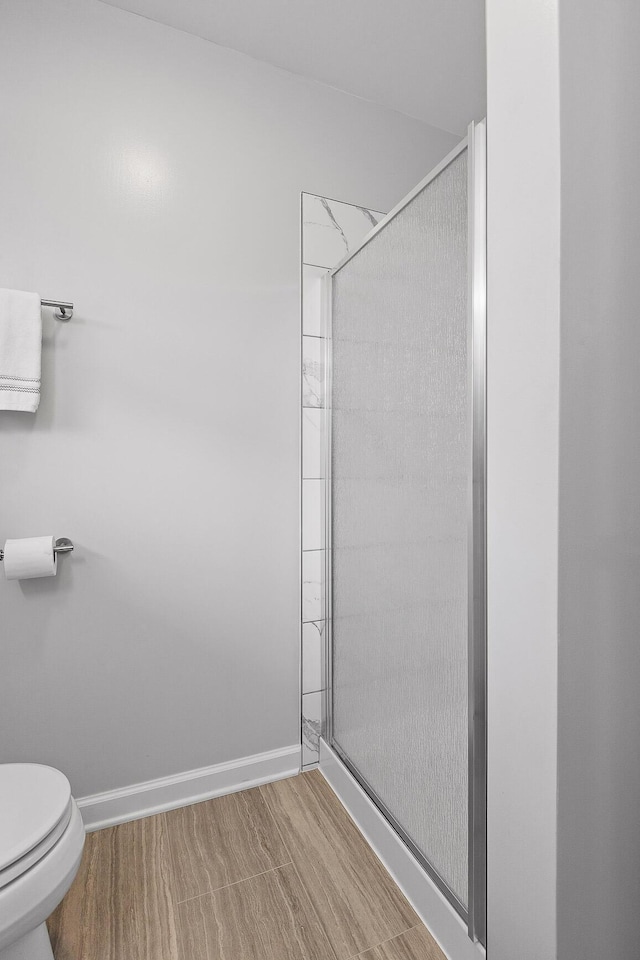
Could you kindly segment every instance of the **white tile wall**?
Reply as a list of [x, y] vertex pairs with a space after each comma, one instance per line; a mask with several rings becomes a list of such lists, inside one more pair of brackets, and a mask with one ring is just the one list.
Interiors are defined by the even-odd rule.
[[304, 408], [302, 414], [302, 475], [304, 479], [321, 479], [324, 475], [324, 465], [322, 453], [323, 435], [323, 409]]
[[320, 267], [333, 268], [351, 251], [382, 218], [384, 214], [354, 205], [303, 193], [302, 220], [303, 263]]
[[303, 500], [302, 519], [302, 545], [303, 551], [314, 550], [321, 550], [324, 546], [324, 519], [325, 511], [324, 507], [325, 481], [320, 479], [305, 479], [302, 483], [302, 496]]
[[316, 621], [322, 620], [324, 616], [323, 604], [324, 598], [324, 550], [315, 550], [313, 551], [303, 551], [302, 570], [303, 579], [302, 590], [302, 614], [303, 622]]
[[302, 661], [303, 665], [302, 682], [302, 690], [303, 694], [319, 691], [324, 684], [323, 672], [324, 642], [324, 633], [325, 625], [324, 621], [304, 623], [302, 631]]
[[302, 365], [302, 383], [303, 387], [302, 396], [303, 407], [314, 407], [318, 408], [324, 406], [324, 340], [317, 337], [303, 336]]
[[321, 304], [321, 287], [322, 279], [328, 272], [327, 268], [302, 264], [302, 312], [303, 334], [320, 337], [324, 334], [322, 321]]
[[322, 706], [322, 692], [317, 692], [302, 694], [302, 763], [303, 769], [318, 763], [319, 757], [319, 741]]
[[324, 403], [324, 337], [321, 294], [322, 277], [361, 242], [369, 231], [382, 219], [383, 214], [354, 205], [303, 193], [302, 201], [302, 377], [302, 621], [302, 765], [307, 768], [317, 764], [324, 681], [325, 630], [324, 613], [324, 498], [325, 490], [323, 454]]

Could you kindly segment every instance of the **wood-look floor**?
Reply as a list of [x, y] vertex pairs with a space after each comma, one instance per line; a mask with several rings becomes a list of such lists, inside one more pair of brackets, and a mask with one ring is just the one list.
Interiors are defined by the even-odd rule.
[[72, 888], [48, 922], [56, 960], [353, 960], [446, 960], [439, 948], [371, 850], [319, 772], [314, 772], [89, 834], [81, 866]]

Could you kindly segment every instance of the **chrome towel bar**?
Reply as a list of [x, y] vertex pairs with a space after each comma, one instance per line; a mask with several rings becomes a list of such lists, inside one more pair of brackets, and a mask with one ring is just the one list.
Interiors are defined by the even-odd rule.
[[45, 299], [41, 299], [41, 306], [54, 307], [54, 315], [56, 319], [66, 322], [70, 320], [73, 314], [73, 303], [61, 301]]

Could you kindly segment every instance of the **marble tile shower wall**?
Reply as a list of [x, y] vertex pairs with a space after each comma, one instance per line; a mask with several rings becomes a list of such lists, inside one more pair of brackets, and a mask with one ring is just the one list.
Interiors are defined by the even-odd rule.
[[302, 766], [307, 769], [317, 764], [324, 681], [324, 584], [325, 546], [324, 523], [325, 474], [323, 461], [324, 399], [324, 335], [321, 306], [321, 281], [323, 276], [359, 244], [385, 214], [359, 206], [304, 193], [302, 197], [302, 456], [302, 652]]

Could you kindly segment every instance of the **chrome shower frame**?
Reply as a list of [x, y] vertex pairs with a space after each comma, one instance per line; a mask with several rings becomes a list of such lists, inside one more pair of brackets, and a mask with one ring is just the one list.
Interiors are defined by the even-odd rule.
[[[470, 124], [467, 135], [322, 281], [322, 301], [325, 350], [324, 365], [325, 408], [323, 451], [325, 484], [325, 550], [324, 595], [325, 632], [324, 691], [322, 710], [322, 736], [406, 844], [431, 880], [466, 922], [470, 939], [486, 946], [486, 805], [487, 783], [486, 741], [486, 346], [486, 121]], [[468, 792], [469, 841], [468, 854], [468, 908], [464, 906], [380, 800], [373, 789], [340, 749], [333, 738], [332, 523], [332, 316], [332, 278], [464, 150], [468, 150], [468, 254], [469, 272], [468, 313], [468, 353], [470, 396], [469, 415], [470, 431], [468, 507]]]

